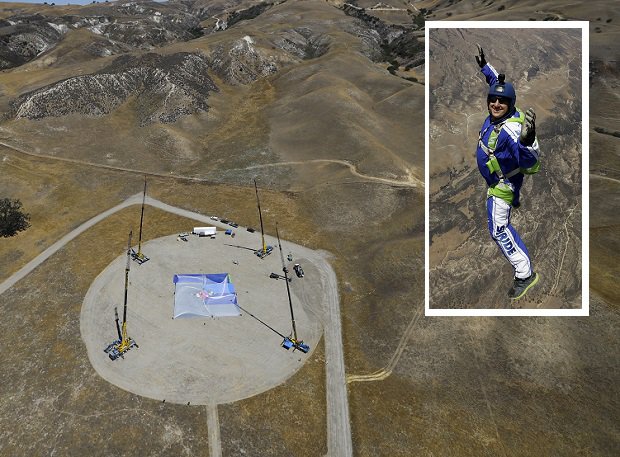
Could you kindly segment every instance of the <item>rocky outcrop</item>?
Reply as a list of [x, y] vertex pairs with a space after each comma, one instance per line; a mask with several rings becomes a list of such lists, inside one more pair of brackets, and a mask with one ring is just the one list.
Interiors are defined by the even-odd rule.
[[172, 11], [167, 10], [161, 11], [158, 7], [147, 4], [139, 4], [131, 2], [115, 6], [115, 19], [110, 22], [104, 22], [88, 27], [91, 31], [102, 35], [111, 40], [121, 42], [139, 49], [150, 49], [174, 42], [181, 41], [188, 41], [202, 35], [202, 29], [198, 18], [178, 8]]
[[412, 27], [405, 27], [400, 25], [388, 24], [374, 16], [367, 14], [365, 9], [346, 2], [342, 8], [345, 14], [358, 19], [360, 23], [347, 31], [359, 36], [363, 45], [362, 50], [367, 57], [376, 62], [387, 61], [409, 68], [418, 66], [424, 63], [424, 50], [423, 35]]
[[246, 20], [250, 20], [255, 18], [273, 6], [273, 3], [269, 3], [265, 2], [254, 5], [248, 8], [234, 11], [230, 13], [226, 22], [229, 28], [230, 27], [239, 22]]
[[116, 54], [136, 49], [149, 50], [174, 42], [191, 40], [203, 35], [200, 19], [191, 13], [188, 8], [181, 3], [171, 5], [152, 3], [125, 2], [105, 4], [90, 10], [88, 15], [45, 16], [41, 14], [27, 15], [15, 15], [0, 21], [0, 69], [14, 68], [32, 60], [42, 53], [56, 46], [67, 31], [83, 28], [108, 40], [107, 46], [100, 39], [85, 46], [86, 51], [97, 57]]
[[35, 58], [42, 53], [52, 48], [57, 44], [68, 29], [66, 24], [51, 22], [49, 18], [39, 15], [29, 15], [12, 17], [6, 20], [0, 20], [0, 69], [6, 69], [19, 66]]
[[173, 122], [182, 116], [208, 110], [207, 100], [210, 92], [219, 90], [208, 74], [209, 67], [205, 56], [191, 53], [180, 53], [164, 56], [151, 53], [139, 57], [131, 56], [120, 56], [109, 66], [95, 74], [70, 78], [20, 96], [13, 104], [15, 118], [38, 119], [51, 116], [55, 117], [73, 114], [79, 114], [89, 116], [101, 116], [112, 112], [130, 97], [135, 97], [141, 126], [155, 122], [167, 123]]
[[328, 51], [332, 39], [328, 36], [314, 33], [311, 29], [302, 27], [285, 33], [275, 41], [275, 45], [279, 48], [303, 60], [315, 58], [322, 56]]
[[235, 41], [229, 45], [221, 45], [216, 48], [211, 56], [211, 65], [216, 73], [228, 83], [235, 85], [244, 84], [248, 84], [262, 77], [275, 73], [278, 69], [274, 58], [269, 57], [261, 50], [255, 47], [254, 41], [250, 36], [246, 36], [241, 39]]
[[210, 31], [219, 31], [224, 30], [239, 22], [254, 19], [278, 3], [279, 2], [262, 2], [235, 0], [214, 1], [210, 0], [200, 0], [193, 2], [191, 8], [191, 14], [203, 21], [212, 17], [217, 25]]

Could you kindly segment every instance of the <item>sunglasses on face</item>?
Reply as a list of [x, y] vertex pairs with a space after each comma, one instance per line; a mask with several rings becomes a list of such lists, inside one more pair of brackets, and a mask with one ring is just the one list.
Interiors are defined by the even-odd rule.
[[495, 96], [489, 96], [487, 100], [488, 103], [492, 103], [499, 102], [500, 104], [509, 105], [510, 101], [510, 99], [505, 97]]

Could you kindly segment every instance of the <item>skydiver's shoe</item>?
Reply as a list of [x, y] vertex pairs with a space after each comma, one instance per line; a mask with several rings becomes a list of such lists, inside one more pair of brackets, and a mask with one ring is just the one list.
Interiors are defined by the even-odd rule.
[[535, 285], [536, 285], [539, 279], [539, 275], [533, 272], [528, 278], [523, 279], [515, 278], [512, 288], [509, 290], [508, 295], [510, 299], [515, 300], [520, 298], [525, 295], [528, 290]]

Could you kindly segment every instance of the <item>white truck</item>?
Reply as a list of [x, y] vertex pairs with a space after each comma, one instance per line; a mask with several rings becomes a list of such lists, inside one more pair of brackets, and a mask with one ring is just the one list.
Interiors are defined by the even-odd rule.
[[194, 227], [192, 233], [201, 237], [209, 236], [212, 237], [216, 235], [216, 227]]

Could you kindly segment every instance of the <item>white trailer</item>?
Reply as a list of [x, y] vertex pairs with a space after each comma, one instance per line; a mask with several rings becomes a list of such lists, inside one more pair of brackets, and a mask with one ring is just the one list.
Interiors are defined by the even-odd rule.
[[216, 227], [194, 227], [192, 233], [199, 236], [215, 236], [216, 234]]

